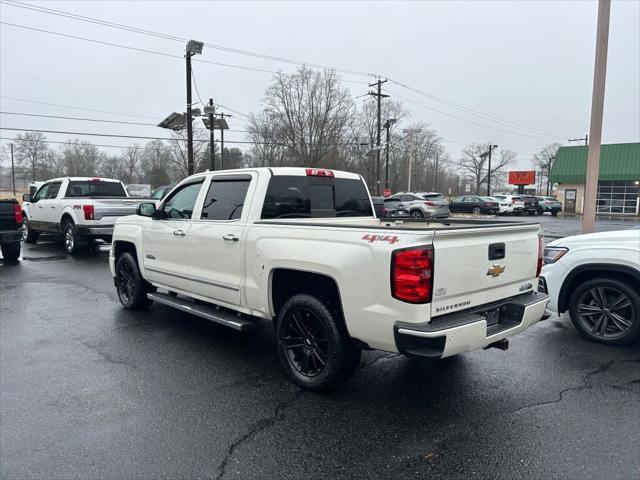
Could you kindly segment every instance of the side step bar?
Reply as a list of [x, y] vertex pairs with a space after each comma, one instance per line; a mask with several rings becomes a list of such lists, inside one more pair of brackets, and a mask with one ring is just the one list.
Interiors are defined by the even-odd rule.
[[255, 322], [245, 319], [238, 314], [229, 312], [210, 305], [199, 304], [192, 301], [170, 295], [165, 293], [154, 292], [146, 294], [148, 298], [154, 301], [203, 318], [240, 331], [246, 331], [256, 326]]

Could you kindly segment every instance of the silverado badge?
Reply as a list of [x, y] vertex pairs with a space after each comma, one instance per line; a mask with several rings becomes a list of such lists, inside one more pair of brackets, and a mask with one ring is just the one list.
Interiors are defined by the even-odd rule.
[[505, 266], [503, 266], [499, 264], [494, 264], [493, 266], [488, 269], [486, 275], [488, 276], [497, 277], [505, 271]]

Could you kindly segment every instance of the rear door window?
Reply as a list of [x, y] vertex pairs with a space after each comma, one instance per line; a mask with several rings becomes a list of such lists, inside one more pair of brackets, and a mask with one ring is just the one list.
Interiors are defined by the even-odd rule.
[[50, 184], [46, 196], [47, 199], [53, 199], [57, 198], [60, 188], [62, 182], [55, 182]]
[[235, 220], [240, 218], [243, 208], [247, 191], [251, 180], [250, 176], [245, 178], [231, 179], [213, 179], [209, 187], [204, 203], [201, 215], [201, 220]]
[[326, 177], [304, 176], [274, 176], [270, 180], [266, 195], [261, 217], [265, 219], [312, 218], [349, 217], [373, 216], [369, 196], [364, 185], [361, 180]]

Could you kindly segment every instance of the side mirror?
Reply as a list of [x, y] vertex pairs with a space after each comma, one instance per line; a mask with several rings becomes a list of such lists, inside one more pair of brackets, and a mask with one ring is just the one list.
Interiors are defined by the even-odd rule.
[[31, 202], [31, 195], [26, 193], [22, 195], [22, 198], [23, 202]]
[[137, 208], [136, 213], [137, 215], [145, 217], [154, 217], [156, 213], [156, 208], [155, 203], [151, 202], [143, 202], [145, 203], [140, 203]]

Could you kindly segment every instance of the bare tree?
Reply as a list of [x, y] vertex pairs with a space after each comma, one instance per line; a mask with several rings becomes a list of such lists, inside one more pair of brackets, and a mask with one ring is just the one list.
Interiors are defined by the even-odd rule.
[[284, 135], [279, 125], [268, 111], [263, 111], [256, 115], [251, 115], [249, 119], [249, 138], [254, 144], [252, 150], [252, 154], [254, 166], [284, 166], [286, 155], [286, 144], [280, 141]]
[[[188, 167], [187, 142], [186, 131], [171, 132], [172, 139], [168, 141], [168, 148], [171, 153], [169, 158], [170, 164], [169, 174], [175, 180], [180, 180], [188, 176]], [[208, 167], [208, 159], [203, 157], [202, 152], [206, 150], [208, 142], [208, 131], [204, 129], [193, 129], [193, 142], [194, 172], [205, 171]]]
[[107, 156], [95, 146], [85, 141], [74, 139], [67, 142], [62, 148], [61, 152], [66, 169], [67, 176], [92, 176], [97, 174], [101, 168], [101, 164]]
[[275, 76], [273, 83], [267, 90], [264, 102], [268, 118], [274, 123], [273, 127], [278, 134], [278, 141], [285, 144], [288, 154], [297, 165], [326, 165], [327, 160], [331, 157], [335, 158], [338, 144], [342, 141], [347, 124], [352, 119], [353, 103], [346, 88], [341, 87], [336, 73], [332, 71], [315, 71], [302, 66], [295, 74], [287, 75], [280, 73]]
[[48, 151], [48, 147], [46, 143], [46, 137], [40, 132], [29, 132], [31, 131], [16, 135], [15, 144], [15, 159], [18, 166], [25, 175], [30, 170], [32, 182], [39, 178], [39, 172], [46, 157]]
[[140, 163], [142, 177], [144, 182], [151, 184], [152, 188], [156, 188], [163, 185], [169, 184], [171, 181], [169, 173], [172, 159], [172, 152], [162, 140], [152, 140], [146, 144]]
[[[459, 159], [458, 164], [462, 172], [474, 182], [476, 194], [480, 194], [480, 188], [482, 184], [486, 183], [488, 175], [488, 157], [487, 153], [489, 148], [488, 144], [472, 144], [465, 147], [462, 153], [462, 157]], [[501, 150], [492, 155], [491, 173], [492, 177], [498, 172], [502, 171], [516, 159], [518, 153], [508, 150]]]
[[140, 165], [143, 155], [144, 150], [136, 143], [134, 143], [121, 153], [123, 176], [122, 180], [126, 183], [134, 183], [134, 181], [138, 175]]
[[542, 182], [546, 182], [546, 196], [550, 195], [550, 190], [551, 184], [549, 175], [558, 150], [561, 144], [557, 143], [552, 143], [544, 147], [537, 153], [532, 156], [532, 164], [537, 171]]

